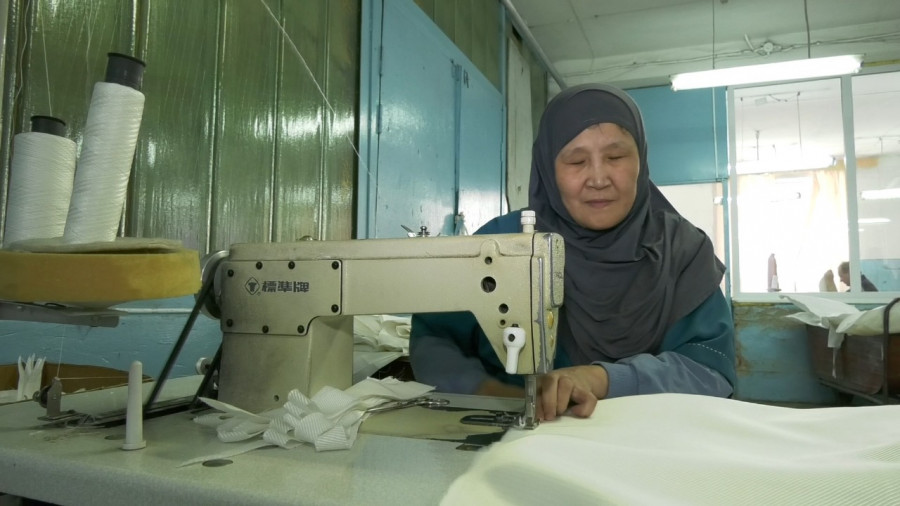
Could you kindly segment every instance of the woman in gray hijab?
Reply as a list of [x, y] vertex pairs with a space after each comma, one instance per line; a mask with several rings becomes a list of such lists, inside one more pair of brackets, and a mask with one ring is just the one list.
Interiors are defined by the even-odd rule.
[[[536, 212], [538, 230], [555, 232], [563, 236], [566, 246], [565, 285], [555, 370], [541, 379], [540, 414], [548, 421], [567, 411], [577, 416], [590, 416], [598, 399], [649, 393], [673, 392], [731, 396], [735, 379], [733, 325], [730, 309], [719, 288], [724, 271], [707, 236], [677, 213], [650, 180], [644, 129], [639, 109], [625, 92], [605, 85], [583, 85], [564, 90], [549, 103], [542, 116], [533, 151], [528, 207]], [[411, 361], [416, 379], [442, 391], [487, 395], [522, 395], [518, 377], [507, 375], [470, 312], [414, 315], [411, 337]], [[491, 220], [477, 232], [485, 234], [519, 232], [520, 210]]]

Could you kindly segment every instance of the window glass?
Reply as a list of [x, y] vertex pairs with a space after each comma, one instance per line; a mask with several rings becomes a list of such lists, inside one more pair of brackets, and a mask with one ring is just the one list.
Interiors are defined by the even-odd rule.
[[[861, 285], [865, 291], [900, 291], [900, 121], [900, 72], [857, 76], [852, 77], [854, 113], [854, 134], [857, 163], [856, 180], [859, 223], [860, 269], [863, 279]], [[847, 278], [845, 282], [838, 281], [840, 287], [845, 287], [851, 278]]]
[[849, 255], [841, 99], [839, 78], [737, 89], [734, 93], [735, 143], [735, 201], [738, 265], [732, 270], [739, 292], [814, 292], [831, 290], [837, 267]]

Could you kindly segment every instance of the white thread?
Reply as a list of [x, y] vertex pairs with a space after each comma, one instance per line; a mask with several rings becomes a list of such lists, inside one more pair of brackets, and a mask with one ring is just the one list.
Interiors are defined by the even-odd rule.
[[18, 133], [14, 138], [12, 163], [10, 173], [5, 234], [3, 244], [7, 247], [18, 241], [30, 239], [62, 237], [64, 231], [73, 185], [76, 162], [76, 144], [68, 138], [41, 132]]
[[[296, 55], [319, 92], [326, 106], [335, 120], [338, 116], [338, 112], [334, 109], [325, 92], [293, 40], [288, 34], [284, 26], [276, 15], [272, 11], [264, 0], [259, 0], [260, 3], [277, 26], [294, 53]], [[352, 139], [350, 134], [346, 130], [343, 136], [347, 141], [356, 156], [359, 163], [370, 177], [374, 178], [370, 171], [366, 162], [364, 161]]]
[[[23, 75], [23, 67], [25, 59], [24, 54], [28, 46], [29, 32], [34, 30], [33, 24], [30, 30], [26, 29], [23, 37], [23, 41], [19, 55], [18, 54], [17, 72], [19, 76]], [[13, 103], [18, 103], [18, 99], [21, 92], [24, 87], [25, 81], [24, 79], [19, 79], [19, 85], [16, 89], [14, 96]], [[28, 12], [33, 2], [27, 2], [23, 10], [23, 19], [28, 20]]]
[[144, 96], [140, 91], [115, 83], [99, 82], [95, 84], [83, 136], [83, 141], [75, 175], [73, 193], [64, 234], [64, 243], [108, 242], [115, 239], [122, 214], [144, 103]]

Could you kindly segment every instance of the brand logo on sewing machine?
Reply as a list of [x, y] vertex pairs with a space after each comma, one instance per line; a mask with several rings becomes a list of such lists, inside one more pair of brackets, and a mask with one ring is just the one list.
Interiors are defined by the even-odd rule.
[[260, 290], [261, 286], [259, 282], [255, 278], [251, 277], [247, 281], [244, 286], [247, 291], [252, 295], [257, 294]]
[[265, 280], [261, 282], [251, 276], [245, 283], [245, 288], [249, 294], [256, 295], [263, 292], [268, 293], [302, 293], [309, 292], [310, 288], [310, 283], [306, 281], [278, 280]]

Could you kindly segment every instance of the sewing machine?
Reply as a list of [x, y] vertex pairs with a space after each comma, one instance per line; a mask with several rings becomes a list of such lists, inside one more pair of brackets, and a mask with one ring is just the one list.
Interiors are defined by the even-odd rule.
[[518, 426], [535, 428], [536, 376], [551, 370], [555, 353], [558, 309], [563, 300], [564, 241], [557, 234], [527, 233], [404, 239], [377, 239], [338, 241], [303, 241], [291, 243], [236, 244], [219, 264], [215, 274], [223, 335], [219, 382], [219, 400], [255, 412], [282, 406], [293, 388], [310, 396], [326, 385], [342, 389], [351, 385], [353, 315], [472, 311], [508, 373], [527, 375], [525, 407]]

